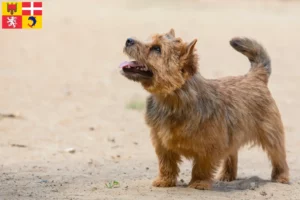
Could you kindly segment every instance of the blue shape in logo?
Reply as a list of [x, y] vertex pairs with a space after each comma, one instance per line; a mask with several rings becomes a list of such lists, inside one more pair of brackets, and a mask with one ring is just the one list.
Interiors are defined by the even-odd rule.
[[34, 25], [35, 27], [36, 22], [37, 22], [35, 17], [33, 16], [31, 16], [27, 19], [33, 22], [32, 23], [31, 26], [29, 23], [28, 26], [32, 28]]

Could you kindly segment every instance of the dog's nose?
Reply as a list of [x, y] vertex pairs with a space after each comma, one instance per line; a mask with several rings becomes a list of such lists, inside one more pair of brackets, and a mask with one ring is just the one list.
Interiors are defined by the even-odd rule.
[[126, 47], [127, 47], [131, 46], [135, 44], [135, 42], [132, 38], [128, 38], [126, 41]]

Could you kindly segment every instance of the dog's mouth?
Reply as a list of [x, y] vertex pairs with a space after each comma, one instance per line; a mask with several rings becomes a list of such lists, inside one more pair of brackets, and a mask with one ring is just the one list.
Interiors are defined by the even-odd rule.
[[152, 77], [153, 76], [153, 72], [147, 67], [148, 66], [137, 61], [125, 61], [121, 63], [119, 67], [122, 69], [123, 74], [129, 78], [135, 79], [139, 78], [143, 78], [147, 79]]

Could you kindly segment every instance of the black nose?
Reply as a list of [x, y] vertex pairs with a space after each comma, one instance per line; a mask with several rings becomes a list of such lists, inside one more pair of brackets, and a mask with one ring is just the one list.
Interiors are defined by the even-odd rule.
[[129, 38], [126, 40], [126, 47], [127, 47], [131, 46], [135, 44], [135, 41], [133, 39]]

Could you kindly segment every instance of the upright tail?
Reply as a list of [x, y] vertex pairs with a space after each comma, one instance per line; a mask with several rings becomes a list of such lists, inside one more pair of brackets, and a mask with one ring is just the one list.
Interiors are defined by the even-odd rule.
[[[246, 38], [233, 38], [230, 42], [230, 44], [234, 49], [248, 57], [249, 60], [251, 64], [251, 70], [254, 70], [258, 68], [262, 68], [265, 70], [266, 74], [266, 78], [267, 80], [271, 73], [271, 61], [269, 56], [265, 49], [264, 49], [262, 45], [260, 45], [257, 41]], [[262, 70], [257, 70], [260, 71]]]

